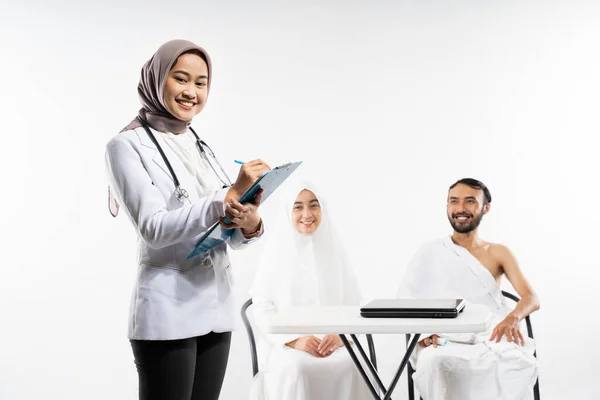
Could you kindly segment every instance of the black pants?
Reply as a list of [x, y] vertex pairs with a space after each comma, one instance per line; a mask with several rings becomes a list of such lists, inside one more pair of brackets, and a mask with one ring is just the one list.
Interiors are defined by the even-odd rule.
[[219, 333], [212, 332], [207, 335], [179, 340], [156, 341], [138, 340], [130, 340], [139, 377], [139, 400], [218, 400], [226, 369], [231, 339], [231, 332]]

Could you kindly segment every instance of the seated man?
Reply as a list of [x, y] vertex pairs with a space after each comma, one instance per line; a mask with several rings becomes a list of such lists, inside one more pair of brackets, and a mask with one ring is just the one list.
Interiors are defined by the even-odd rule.
[[[489, 332], [477, 334], [446, 334], [438, 332], [424, 335], [410, 358], [416, 371], [413, 377], [418, 391], [425, 400], [501, 400], [518, 400], [530, 398], [537, 376], [537, 365], [534, 355], [534, 342], [521, 332], [519, 322], [531, 313], [539, 309], [538, 298], [522, 273], [514, 257], [508, 248], [500, 244], [487, 242], [478, 236], [478, 227], [483, 217], [490, 209], [491, 195], [487, 187], [480, 181], [468, 178], [458, 181], [450, 187], [447, 202], [447, 216], [455, 232], [450, 236], [430, 242], [421, 248], [409, 265], [398, 292], [398, 298], [463, 298], [469, 302], [486, 305], [493, 314]], [[505, 275], [521, 298], [514, 309], [508, 307], [500, 289], [501, 279]], [[447, 341], [445, 346], [437, 346]]]

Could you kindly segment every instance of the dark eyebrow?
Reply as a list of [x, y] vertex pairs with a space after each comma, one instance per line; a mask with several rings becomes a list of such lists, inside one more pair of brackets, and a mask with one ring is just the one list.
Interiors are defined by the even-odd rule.
[[[183, 70], [175, 70], [177, 71], [173, 71], [173, 73], [179, 73], [184, 75], [189, 78], [190, 76], [191, 75], [187, 72]], [[201, 75], [196, 78], [198, 79], [208, 79], [208, 76], [204, 75]]]
[[[471, 199], [476, 200], [478, 199], [474, 196], [467, 196], [463, 198], [466, 199]], [[449, 197], [448, 200], [457, 200], [460, 198], [456, 197], [452, 196], [453, 197]]]
[[317, 202], [318, 203], [319, 202], [318, 199], [312, 199], [314, 200], [310, 200], [309, 203]]

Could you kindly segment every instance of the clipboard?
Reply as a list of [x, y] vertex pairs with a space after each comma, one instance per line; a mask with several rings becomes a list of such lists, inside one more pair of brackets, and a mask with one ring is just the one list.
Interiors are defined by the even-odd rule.
[[[254, 200], [259, 190], [263, 189], [261, 204], [265, 202], [268, 197], [295, 171], [302, 161], [292, 163], [288, 163], [277, 167], [266, 172], [254, 182], [252, 186], [241, 196], [239, 203], [245, 203]], [[217, 222], [201, 237], [195, 248], [187, 257], [187, 260], [195, 256], [219, 245], [223, 243], [233, 235], [235, 229], [225, 229]], [[224, 222], [229, 223], [226, 217]]]

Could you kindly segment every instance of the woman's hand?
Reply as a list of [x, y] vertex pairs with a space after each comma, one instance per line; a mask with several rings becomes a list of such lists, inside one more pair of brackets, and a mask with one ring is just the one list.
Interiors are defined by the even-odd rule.
[[316, 357], [321, 358], [323, 357], [318, 350], [321, 340], [314, 336], [305, 336], [285, 344], [289, 347], [293, 348], [297, 350], [304, 351]]
[[222, 227], [229, 229], [241, 228], [244, 235], [247, 236], [252, 234], [260, 228], [261, 220], [260, 216], [258, 213], [258, 204], [260, 204], [263, 190], [261, 188], [252, 203], [247, 203], [241, 204], [236, 199], [227, 204], [225, 211], [225, 215], [231, 222], [230, 224], [226, 224], [223, 217], [218, 218]]
[[241, 166], [236, 181], [228, 191], [225, 197], [225, 202], [230, 203], [234, 200], [238, 201], [241, 197], [259, 177], [263, 175], [267, 171], [271, 169], [269, 165], [260, 159], [256, 159], [245, 163]]
[[495, 327], [489, 340], [492, 341], [496, 338], [496, 343], [500, 342], [502, 336], [506, 336], [508, 342], [514, 342], [523, 346], [524, 346], [524, 339], [519, 329], [518, 323], [518, 319], [512, 312], [506, 316], [506, 318]]
[[326, 357], [330, 355], [338, 348], [343, 346], [343, 343], [339, 335], [333, 334], [327, 334], [323, 339], [319, 345], [317, 350], [322, 357]]

